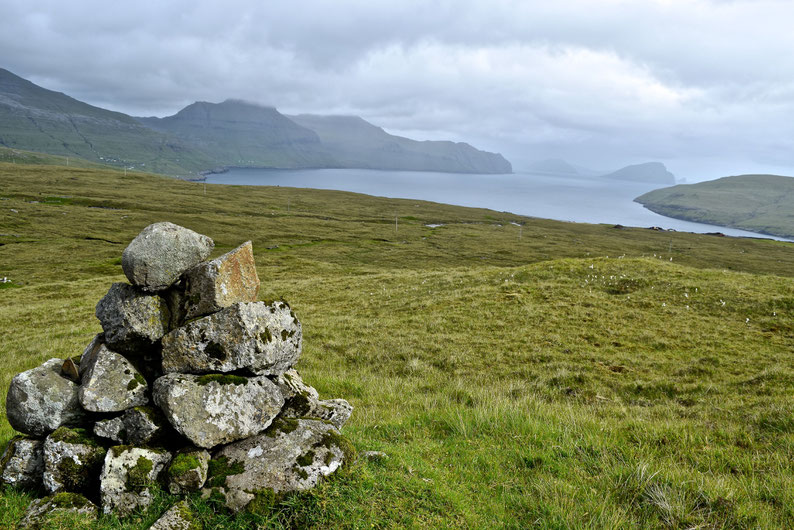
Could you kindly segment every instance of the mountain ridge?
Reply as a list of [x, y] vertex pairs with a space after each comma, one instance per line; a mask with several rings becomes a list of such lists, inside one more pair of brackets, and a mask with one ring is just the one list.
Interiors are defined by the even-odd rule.
[[[41, 87], [0, 67], [0, 146], [62, 156], [77, 156], [87, 161], [172, 175], [197, 174], [209, 172], [220, 167], [295, 168], [357, 168], [475, 173], [511, 173], [513, 168], [502, 155], [479, 150], [466, 143], [435, 141], [421, 142], [388, 134], [382, 129], [358, 117], [356, 122], [358, 143], [351, 141], [351, 134], [331, 130], [327, 124], [336, 122], [334, 117], [315, 116], [320, 133], [282, 114], [274, 107], [232, 99], [220, 103], [194, 102], [171, 116], [137, 118], [91, 105], [64, 94]], [[366, 142], [361, 139], [371, 135], [372, 130], [380, 131]]]

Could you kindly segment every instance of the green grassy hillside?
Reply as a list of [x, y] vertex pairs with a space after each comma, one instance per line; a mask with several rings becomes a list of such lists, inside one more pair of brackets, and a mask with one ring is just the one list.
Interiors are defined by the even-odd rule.
[[0, 68], [0, 146], [4, 147], [86, 159], [93, 162], [120, 167], [133, 167], [137, 169], [174, 175], [198, 172], [215, 166], [211, 159], [175, 137], [163, 134], [143, 126], [127, 115], [92, 106], [60, 93], [43, 88]]
[[[214, 237], [218, 254], [252, 238], [262, 285], [260, 298], [287, 298], [304, 325], [304, 352], [297, 368], [325, 396], [346, 398], [356, 407], [345, 431], [359, 450], [384, 450], [387, 461], [356, 463], [310, 492], [291, 497], [266, 513], [229, 517], [196, 498], [190, 499], [206, 528], [325, 527], [773, 528], [794, 526], [794, 412], [794, 245], [787, 243], [565, 223], [410, 200], [393, 200], [339, 192], [283, 188], [214, 186], [98, 170], [0, 164], [0, 273], [13, 281], [0, 291], [0, 387], [6, 388], [13, 375], [51, 357], [78, 354], [99, 329], [93, 307], [113, 281], [121, 281], [120, 254], [130, 239], [152, 221], [170, 220]], [[103, 516], [98, 528], [146, 528], [171, 501], [164, 493], [152, 509], [123, 521]], [[12, 527], [31, 496], [5, 488], [0, 495], [0, 527]], [[0, 443], [14, 433], [0, 420]]]
[[679, 185], [646, 193], [635, 200], [654, 212], [675, 218], [736, 228], [788, 238], [794, 238], [794, 178], [774, 175], [740, 175], [689, 185]]

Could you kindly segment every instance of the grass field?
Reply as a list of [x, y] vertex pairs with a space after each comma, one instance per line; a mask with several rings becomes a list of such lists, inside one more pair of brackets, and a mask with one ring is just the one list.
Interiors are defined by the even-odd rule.
[[[195, 498], [191, 500], [205, 528], [302, 527], [778, 528], [794, 526], [794, 244], [557, 222], [411, 200], [393, 200], [333, 191], [217, 186], [100, 170], [0, 164], [0, 274], [12, 282], [0, 285], [0, 387], [6, 388], [12, 376], [49, 358], [77, 355], [99, 329], [93, 307], [113, 281], [121, 281], [120, 254], [130, 239], [151, 222], [169, 220], [213, 237], [217, 255], [248, 239], [253, 240], [263, 299], [285, 297], [304, 324], [304, 352], [297, 368], [323, 397], [346, 397], [356, 408], [344, 431], [359, 450], [384, 450], [390, 457], [380, 462], [359, 461], [308, 493], [287, 498], [269, 513], [232, 517]], [[12, 527], [33, 496], [6, 488], [0, 497], [0, 528]], [[123, 521], [102, 517], [98, 528], [147, 528], [173, 499], [163, 494], [153, 508]], [[0, 423], [0, 444], [14, 435], [4, 418]], [[77, 520], [53, 524], [79, 529]]]

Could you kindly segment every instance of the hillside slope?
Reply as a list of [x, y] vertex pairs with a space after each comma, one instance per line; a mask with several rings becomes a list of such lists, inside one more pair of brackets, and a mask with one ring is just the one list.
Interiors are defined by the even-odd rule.
[[162, 134], [143, 126], [129, 116], [89, 105], [63, 94], [42, 88], [4, 69], [0, 69], [0, 146], [64, 156], [75, 156], [94, 162], [121, 167], [128, 167], [169, 174], [174, 174], [205, 169], [213, 166], [212, 161], [203, 154], [172, 136]]
[[794, 238], [794, 178], [774, 175], [740, 175], [695, 184], [679, 185], [649, 192], [634, 200], [654, 212], [675, 218], [741, 229], [788, 238]]
[[298, 124], [317, 133], [328, 152], [344, 167], [395, 170], [409, 170], [495, 174], [513, 172], [510, 163], [499, 154], [481, 151], [468, 144], [445, 141], [418, 141], [386, 133], [383, 129], [355, 116], [336, 116], [298, 115], [289, 117]]
[[325, 151], [316, 133], [295, 123], [280, 113], [276, 109], [235, 100], [228, 100], [221, 103], [196, 102], [186, 107], [173, 116], [162, 118], [138, 118], [139, 122], [153, 129], [173, 135], [199, 148], [213, 158], [217, 165], [245, 167], [301, 168], [336, 167], [337, 161]]
[[[0, 284], [0, 389], [7, 389], [11, 376], [51, 358], [78, 355], [101, 328], [94, 315], [96, 302], [114, 282], [125, 281], [119, 256], [131, 238], [151, 222], [169, 220], [213, 237], [216, 257], [250, 238], [262, 283], [260, 299], [286, 299], [303, 324], [303, 349], [297, 369], [324, 396], [344, 396], [355, 408], [344, 432], [359, 451], [384, 451], [386, 459], [360, 459], [307, 492], [261, 504], [259, 512], [230, 515], [196, 493], [189, 502], [203, 528], [346, 528], [354, 524], [367, 528], [794, 528], [794, 421], [791, 409], [794, 375], [794, 244], [534, 219], [501, 212], [332, 191], [271, 187], [217, 186], [115, 171], [0, 163], [0, 275], [12, 281]], [[176, 498], [163, 492], [151, 508], [122, 521], [102, 515], [94, 525], [76, 516], [51, 527], [146, 530]], [[0, 492], [0, 528], [13, 528], [35, 494], [5, 487]], [[0, 446], [14, 434], [0, 414]]]

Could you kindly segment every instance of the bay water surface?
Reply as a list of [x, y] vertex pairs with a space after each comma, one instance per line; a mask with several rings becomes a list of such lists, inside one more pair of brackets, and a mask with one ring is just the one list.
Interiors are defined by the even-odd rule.
[[418, 199], [456, 205], [485, 208], [528, 216], [575, 222], [616, 224], [635, 227], [658, 227], [696, 233], [720, 232], [730, 236], [779, 238], [736, 229], [674, 219], [654, 213], [632, 200], [644, 193], [663, 186], [652, 184], [616, 181], [592, 177], [572, 177], [525, 173], [494, 175], [355, 169], [313, 169], [305, 170], [247, 169], [232, 169], [225, 173], [208, 175], [205, 182], [221, 184], [280, 186], [348, 191], [392, 198]]

